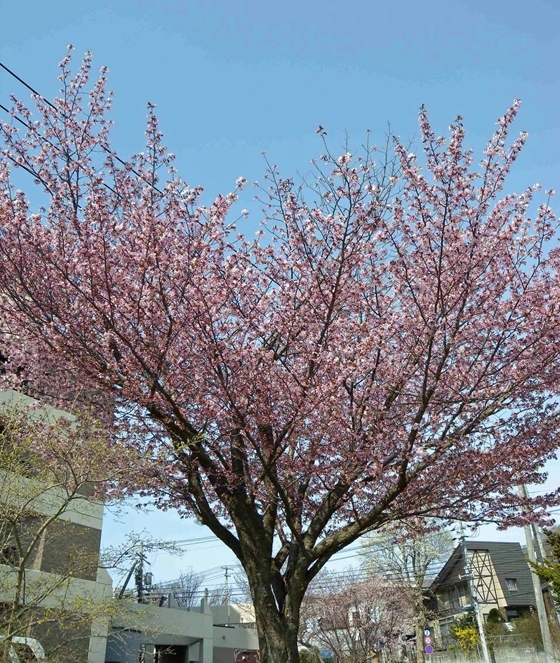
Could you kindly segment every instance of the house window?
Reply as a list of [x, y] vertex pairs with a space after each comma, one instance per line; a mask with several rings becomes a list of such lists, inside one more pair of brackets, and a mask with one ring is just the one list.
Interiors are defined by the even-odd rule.
[[506, 578], [505, 580], [507, 588], [508, 588], [509, 592], [516, 592], [518, 591], [517, 580], [514, 578]]
[[453, 643], [453, 638], [450, 632], [451, 627], [453, 626], [455, 622], [453, 618], [449, 618], [440, 621], [439, 623], [442, 642], [443, 646], [446, 647]]
[[14, 566], [16, 566], [18, 562], [18, 552], [16, 547], [12, 546], [9, 546], [0, 551], [0, 564], [4, 564]]

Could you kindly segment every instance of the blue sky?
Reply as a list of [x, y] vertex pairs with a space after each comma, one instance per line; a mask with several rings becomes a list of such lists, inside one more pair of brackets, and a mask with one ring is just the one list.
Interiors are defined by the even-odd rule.
[[[320, 123], [327, 129], [330, 146], [337, 151], [347, 130], [351, 144], [359, 144], [367, 127], [380, 138], [390, 121], [393, 131], [405, 139], [415, 137], [417, 108], [425, 102], [437, 131], [443, 132], [457, 113], [464, 117], [469, 142], [478, 149], [493, 131], [493, 122], [517, 96], [524, 101], [516, 129], [529, 131], [530, 138], [509, 183], [514, 190], [539, 181], [546, 188], [560, 189], [560, 137], [559, 90], [560, 4], [555, 0], [535, 0], [530, 3], [505, 0], [396, 0], [392, 3], [358, 0], [349, 3], [287, 0], [280, 2], [208, 0], [121, 0], [84, 3], [78, 0], [29, 0], [25, 3], [1, 0], [2, 33], [0, 60], [49, 98], [57, 92], [57, 65], [69, 43], [74, 45], [77, 57], [87, 50], [93, 51], [95, 71], [104, 63], [110, 69], [110, 87], [116, 92], [114, 143], [121, 157], [142, 149], [146, 102], [155, 102], [168, 147], [177, 154], [180, 173], [190, 185], [202, 184], [209, 194], [231, 191], [238, 176], [244, 176], [251, 182], [263, 176], [263, 152], [286, 173], [307, 169], [310, 159], [321, 154], [321, 143], [314, 131]], [[160, 555], [153, 566], [161, 577], [172, 577], [182, 565], [207, 568], [233, 561], [217, 547], [193, 552], [181, 560]], [[169, 513], [136, 518], [135, 529], [149, 528], [155, 535], [180, 539], [203, 536], [207, 531], [192, 523], [180, 522]], [[27, 96], [14, 80], [0, 71], [0, 102], [4, 103], [11, 92]], [[108, 517], [105, 540], [116, 540], [125, 528]], [[549, 485], [560, 483], [553, 475]]]

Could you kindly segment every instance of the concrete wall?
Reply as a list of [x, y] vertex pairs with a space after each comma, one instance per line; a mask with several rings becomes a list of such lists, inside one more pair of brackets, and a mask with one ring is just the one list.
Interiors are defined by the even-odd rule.
[[213, 639], [215, 647], [226, 647], [230, 649], [244, 649], [253, 650], [258, 649], [258, 638], [256, 629], [252, 628], [246, 628], [242, 626], [236, 626], [234, 627], [214, 627], [213, 632]]
[[[258, 650], [258, 638], [256, 629], [239, 623], [228, 626], [215, 626], [215, 622], [227, 617], [227, 606], [215, 606], [211, 608], [203, 601], [200, 609], [195, 611], [174, 607], [160, 607], [156, 605], [128, 604], [128, 611], [112, 622], [113, 626], [119, 629], [118, 633], [113, 634], [109, 639], [107, 663], [135, 663], [138, 657], [138, 647], [142, 644], [148, 648], [157, 647], [174, 647], [176, 651], [175, 657], [169, 656], [169, 663], [195, 661], [201, 663], [234, 663], [235, 650]], [[239, 620], [240, 616], [234, 606], [230, 606], [230, 618]], [[119, 641], [127, 640], [127, 647], [119, 645]], [[136, 658], [131, 650], [136, 646]]]
[[[88, 487], [69, 502], [64, 491], [44, 485], [31, 477], [16, 476], [0, 469], [0, 499], [3, 503], [34, 510], [37, 515], [23, 520], [20, 528], [25, 535], [33, 537], [38, 528], [63, 507], [64, 509], [42, 535], [30, 559], [26, 573], [26, 591], [30, 601], [40, 593], [45, 596], [38, 603], [38, 614], [49, 608], [63, 609], [80, 598], [90, 606], [111, 598], [111, 580], [107, 572], [97, 569], [104, 505], [88, 499]], [[74, 618], [72, 607], [67, 619], [62, 616], [59, 623], [43, 624], [35, 628], [35, 635], [47, 652], [60, 642], [69, 641], [66, 658], [71, 663], [104, 663], [108, 618], [99, 618], [89, 625], [82, 619], [79, 627], [71, 627], [80, 620]], [[76, 417], [12, 390], [0, 392], [0, 408], [13, 409], [17, 408], [29, 418], [54, 423], [62, 418], [72, 422]], [[0, 602], [9, 603], [13, 600], [13, 585], [14, 566], [0, 565], [2, 580], [0, 587]]]
[[113, 620], [113, 627], [120, 628], [132, 628], [143, 633], [142, 642], [158, 645], [169, 644], [185, 645], [190, 644], [200, 639], [213, 637], [213, 618], [210, 612], [204, 613], [191, 611], [179, 608], [160, 607], [156, 605], [131, 603], [127, 607], [126, 611]]
[[[548, 663], [544, 652], [536, 650], [530, 647], [505, 647], [496, 649], [494, 653], [496, 663]], [[430, 656], [430, 663], [484, 663], [483, 659], [478, 653], [469, 654], [458, 651], [444, 651], [442, 652], [436, 652]]]
[[[61, 658], [72, 663], [105, 663], [105, 647], [108, 625], [108, 618], [99, 618], [89, 625], [85, 624], [82, 617], [73, 611], [76, 599], [85, 602], [85, 610], [100, 606], [111, 597], [111, 580], [106, 571], [99, 569], [96, 580], [86, 580], [78, 578], [69, 579], [42, 571], [28, 570], [26, 574], [26, 591], [30, 600], [34, 601], [33, 597], [41, 593], [46, 594], [36, 607], [37, 613], [34, 619], [40, 620], [44, 611], [50, 608], [62, 611], [59, 623], [50, 623], [33, 627], [31, 635], [37, 638], [47, 653], [64, 641], [70, 643], [65, 647], [69, 654]], [[10, 604], [13, 599], [13, 583], [10, 577], [15, 575], [12, 568], [0, 565], [0, 572], [3, 576], [3, 582], [0, 588], [0, 603]], [[68, 607], [68, 617], [66, 621], [63, 615]]]

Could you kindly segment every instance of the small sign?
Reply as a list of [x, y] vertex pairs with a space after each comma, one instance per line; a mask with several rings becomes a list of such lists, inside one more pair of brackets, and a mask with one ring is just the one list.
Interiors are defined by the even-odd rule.
[[429, 636], [425, 636], [424, 641], [426, 646], [427, 645], [431, 645], [432, 643], [432, 638]]
[[425, 648], [425, 653], [429, 655], [433, 654], [433, 646], [431, 645], [427, 645]]
[[431, 634], [431, 633], [429, 629], [425, 629], [424, 634], [426, 636], [430, 636]]

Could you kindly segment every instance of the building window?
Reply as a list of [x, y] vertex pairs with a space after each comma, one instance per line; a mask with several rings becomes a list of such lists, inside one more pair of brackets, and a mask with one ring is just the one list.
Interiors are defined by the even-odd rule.
[[12, 546], [9, 546], [0, 551], [0, 564], [15, 566], [18, 564], [18, 552], [16, 547]]
[[507, 588], [508, 588], [509, 592], [516, 592], [518, 591], [517, 580], [514, 578], [506, 578], [505, 580]]

